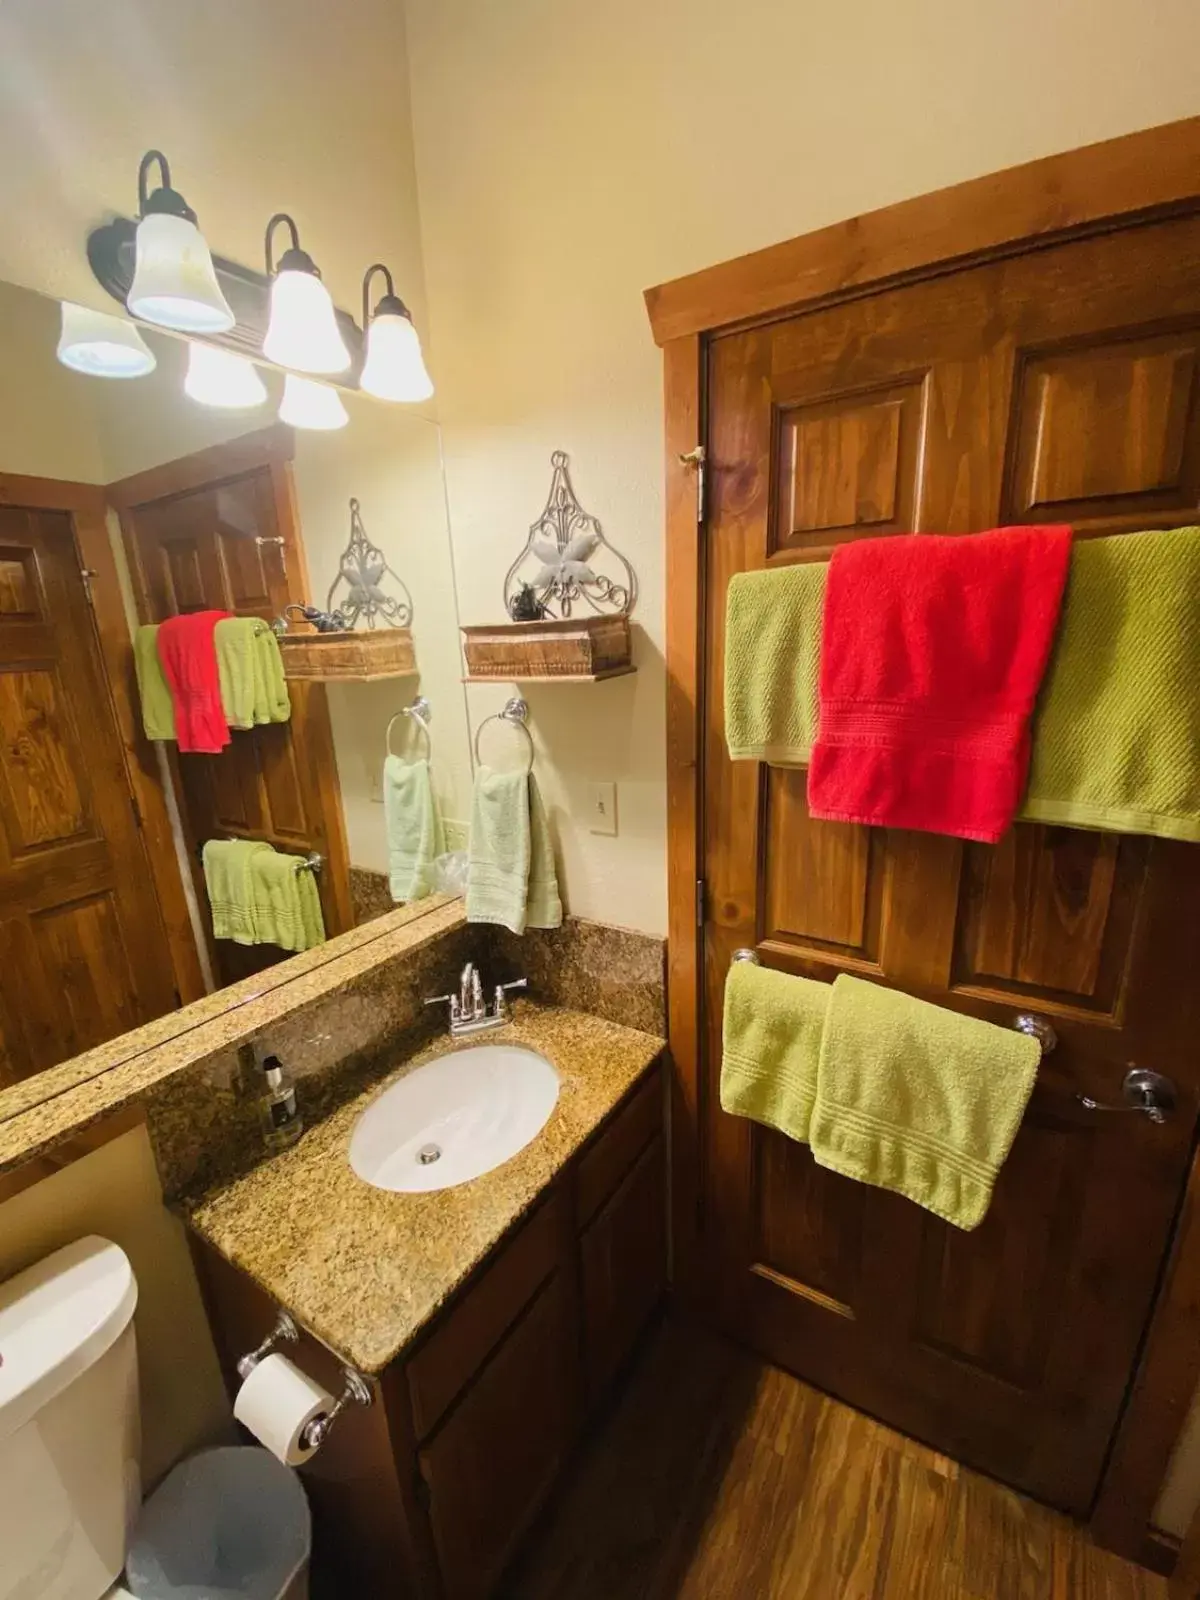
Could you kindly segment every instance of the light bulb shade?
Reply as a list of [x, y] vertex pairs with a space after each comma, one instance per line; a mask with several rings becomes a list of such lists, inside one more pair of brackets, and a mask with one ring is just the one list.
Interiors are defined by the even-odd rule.
[[322, 281], [315, 273], [284, 267], [272, 279], [269, 326], [263, 344], [263, 354], [278, 365], [305, 373], [333, 374], [345, 371], [351, 365], [351, 357], [339, 329], [332, 300]]
[[218, 283], [207, 243], [193, 221], [169, 212], [149, 212], [137, 226], [134, 278], [126, 301], [131, 312], [146, 321], [184, 333], [217, 333], [233, 328], [236, 320]]
[[57, 351], [58, 360], [73, 370], [95, 376], [126, 379], [144, 376], [155, 369], [157, 359], [144, 341], [135, 325], [127, 319], [63, 301], [61, 331]]
[[278, 419], [296, 428], [329, 431], [343, 427], [348, 423], [349, 417], [340, 395], [331, 386], [287, 374]]
[[185, 393], [199, 404], [226, 409], [249, 409], [263, 404], [267, 399], [267, 389], [258, 371], [250, 360], [240, 355], [199, 343], [192, 343], [189, 348], [188, 366], [184, 385]]
[[404, 402], [418, 402], [431, 398], [434, 389], [423, 359], [419, 336], [410, 318], [401, 312], [381, 311], [370, 321], [366, 338], [367, 355], [360, 381], [362, 390], [385, 400]]

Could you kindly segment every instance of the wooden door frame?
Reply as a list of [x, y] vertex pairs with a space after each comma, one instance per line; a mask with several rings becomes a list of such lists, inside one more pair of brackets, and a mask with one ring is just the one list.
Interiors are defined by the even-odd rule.
[[128, 788], [140, 818], [142, 838], [168, 946], [174, 985], [183, 1006], [207, 993], [189, 911], [169, 813], [154, 752], [143, 731], [133, 667], [132, 645], [114, 552], [109, 537], [106, 490], [96, 485], [0, 472], [0, 506], [69, 514], [80, 568], [88, 572], [92, 614], [103, 671], [116, 722]]
[[[705, 369], [711, 336], [1029, 251], [1031, 241], [1053, 245], [1147, 221], [1200, 212], [1200, 116], [1055, 155], [883, 208], [646, 290], [644, 297], [655, 341], [663, 350], [665, 428], [668, 891], [668, 1026], [673, 1067], [672, 1202], [677, 1283], [693, 1302], [703, 1296], [700, 1249], [700, 1143], [703, 783], [704, 531], [695, 464], [682, 458], [706, 442]], [[1151, 1527], [1150, 1516], [1200, 1374], [1200, 1156], [1194, 1164], [1159, 1292], [1089, 1525], [1097, 1542], [1131, 1559], [1168, 1570], [1177, 1544]]]
[[[109, 485], [104, 493], [118, 515], [140, 621], [152, 621], [149, 593], [137, 543], [134, 514], [140, 507], [264, 470], [268, 472], [276, 521], [297, 559], [299, 601], [311, 603], [311, 585], [292, 471], [295, 448], [294, 430], [277, 422], [253, 432], [154, 467]], [[342, 931], [355, 926], [349, 886], [349, 855], [327, 696], [323, 685], [308, 685], [310, 713], [308, 725], [311, 773], [323, 797], [322, 809], [328, 822], [328, 893]], [[189, 849], [193, 854], [198, 842], [189, 836], [186, 806], [176, 752], [172, 751], [168, 758], [176, 798]], [[197, 875], [197, 893], [204, 888]], [[210, 940], [210, 957], [217, 960]]]

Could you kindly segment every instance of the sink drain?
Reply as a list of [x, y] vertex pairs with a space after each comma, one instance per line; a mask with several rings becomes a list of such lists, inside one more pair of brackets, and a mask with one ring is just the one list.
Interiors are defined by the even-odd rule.
[[436, 1144], [430, 1143], [420, 1148], [417, 1153], [417, 1162], [422, 1165], [429, 1165], [438, 1161], [442, 1155], [442, 1148]]

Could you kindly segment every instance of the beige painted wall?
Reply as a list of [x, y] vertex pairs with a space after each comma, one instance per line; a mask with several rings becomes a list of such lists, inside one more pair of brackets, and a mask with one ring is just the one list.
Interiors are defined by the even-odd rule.
[[[532, 689], [543, 788], [556, 816], [572, 910], [661, 933], [665, 929], [662, 646], [663, 622], [660, 365], [640, 300], [643, 287], [877, 206], [1057, 150], [1200, 111], [1200, 10], [1192, 0], [1009, 0], [964, 6], [961, 0], [865, 0], [859, 6], [718, 0], [407, 0], [421, 226], [464, 622], [497, 620], [500, 580], [524, 530], [543, 505], [551, 449], [571, 451], [579, 496], [638, 567], [643, 585], [639, 676], [601, 687]], [[619, 780], [620, 837], [595, 837], [580, 818], [588, 778]], [[492, 691], [472, 690], [475, 713]]]
[[143, 1477], [150, 1485], [183, 1454], [223, 1438], [233, 1425], [182, 1227], [165, 1209], [146, 1130], [136, 1128], [0, 1205], [0, 1280], [8, 1277], [74, 1239], [93, 1232], [118, 1243], [130, 1258], [138, 1283], [138, 1304], [135, 1319], [139, 1354], [143, 1437]]

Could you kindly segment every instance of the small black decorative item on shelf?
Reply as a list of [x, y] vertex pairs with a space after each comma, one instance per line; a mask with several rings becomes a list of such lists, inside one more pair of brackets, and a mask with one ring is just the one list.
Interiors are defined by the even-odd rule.
[[289, 603], [284, 609], [282, 616], [276, 619], [272, 626], [278, 635], [286, 634], [291, 618], [295, 615], [302, 621], [314, 626], [319, 633], [328, 633], [345, 631], [347, 627], [346, 619], [340, 611], [324, 612], [315, 606], [298, 603]]
[[555, 451], [550, 458], [553, 472], [549, 496], [540, 517], [531, 525], [525, 547], [506, 575], [504, 586], [505, 609], [513, 622], [571, 617], [573, 605], [581, 601], [598, 615], [628, 615], [634, 606], [637, 591], [636, 576], [630, 562], [607, 542], [598, 519], [583, 510], [576, 497], [569, 477], [567, 452]]
[[[339, 559], [338, 575], [331, 586], [327, 600], [327, 608], [332, 614], [338, 597], [337, 609], [344, 618], [343, 626], [352, 631], [364, 617], [368, 629], [373, 629], [380, 618], [386, 626], [400, 628], [409, 626], [413, 618], [412, 597], [406, 586], [390, 567], [383, 553], [366, 535], [357, 498], [351, 498], [349, 504], [351, 519], [350, 539]], [[384, 578], [389, 578], [402, 592], [402, 598], [388, 592], [384, 585]], [[339, 596], [337, 591], [345, 585], [345, 593]]]

